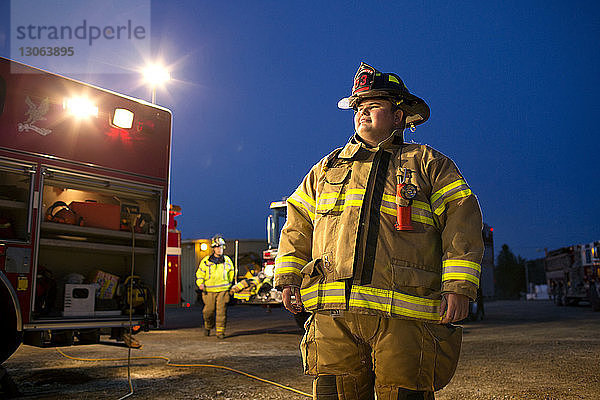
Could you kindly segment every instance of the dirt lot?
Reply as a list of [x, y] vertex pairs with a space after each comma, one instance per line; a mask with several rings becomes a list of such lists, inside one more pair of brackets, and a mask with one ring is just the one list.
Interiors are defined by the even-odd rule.
[[[547, 302], [517, 302], [497, 301], [486, 304], [486, 317], [484, 321], [465, 325], [462, 357], [453, 381], [444, 389], [436, 393], [437, 400], [460, 399], [536, 399], [545, 400], [600, 399], [600, 313], [594, 313], [587, 307], [557, 307]], [[133, 356], [164, 356], [178, 364], [214, 364], [233, 368], [307, 392], [311, 392], [311, 379], [302, 374], [298, 346], [301, 336], [292, 317], [284, 310], [275, 309], [270, 313], [259, 307], [236, 306], [229, 309], [229, 337], [223, 341], [201, 336], [199, 308], [170, 310], [167, 323], [170, 329], [141, 334], [137, 336], [144, 345], [142, 349], [132, 351]], [[66, 358], [53, 349], [22, 346], [4, 365], [27, 398], [46, 399], [117, 399], [129, 393], [126, 361], [77, 361]], [[133, 360], [131, 371], [136, 399], [304, 399], [308, 397], [230, 371], [205, 367], [171, 367], [162, 360]], [[85, 358], [115, 358], [127, 356], [127, 349], [107, 341], [107, 345], [92, 345], [61, 348], [69, 356]]]

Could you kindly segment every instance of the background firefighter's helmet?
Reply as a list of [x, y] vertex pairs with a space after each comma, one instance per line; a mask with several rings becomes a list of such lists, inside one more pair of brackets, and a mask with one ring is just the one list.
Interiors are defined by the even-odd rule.
[[217, 234], [218, 235], [213, 236], [213, 237], [211, 240], [211, 246], [212, 248], [221, 246], [225, 247], [225, 241], [222, 236]]
[[398, 107], [406, 113], [406, 126], [422, 124], [428, 120], [430, 113], [429, 107], [424, 100], [410, 93], [399, 76], [393, 73], [383, 73], [363, 62], [362, 61], [355, 76], [351, 96], [341, 99], [338, 103], [338, 107], [344, 109], [355, 109], [360, 99], [379, 97], [387, 98], [396, 103]]

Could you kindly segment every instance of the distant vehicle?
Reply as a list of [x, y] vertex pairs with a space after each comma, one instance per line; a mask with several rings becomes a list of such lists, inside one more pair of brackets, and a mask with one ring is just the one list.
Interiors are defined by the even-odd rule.
[[130, 325], [129, 304], [133, 309], [130, 323], [142, 329], [157, 326], [164, 317], [164, 276], [166, 252], [171, 133], [171, 112], [164, 108], [5, 59], [0, 57], [0, 321], [0, 363], [5, 361], [23, 343], [36, 346], [48, 346], [98, 342], [100, 334], [107, 330], [115, 338], [121, 338]]
[[[234, 287], [234, 297], [240, 304], [247, 304], [271, 306], [282, 306], [282, 293], [273, 287], [273, 282], [275, 267], [275, 261], [282, 229], [287, 217], [287, 204], [286, 200], [272, 202], [270, 205], [271, 214], [267, 217], [267, 238], [268, 248], [262, 252], [262, 267], [260, 270], [248, 271], [246, 278], [237, 283]], [[294, 316], [299, 327], [303, 327], [304, 323], [310, 314], [307, 312], [302, 312]]]
[[262, 267], [248, 270], [243, 278], [233, 287], [234, 297], [240, 304], [250, 304], [274, 306], [281, 306], [282, 302], [281, 292], [273, 288], [273, 281], [279, 236], [286, 218], [286, 200], [274, 202], [270, 205], [271, 213], [267, 219], [267, 236], [268, 248], [262, 252]]
[[589, 302], [595, 312], [600, 310], [600, 240], [590, 243], [565, 247], [547, 252], [545, 259], [545, 268], [549, 293], [555, 304], [559, 306], [568, 305], [576, 305], [581, 301]]

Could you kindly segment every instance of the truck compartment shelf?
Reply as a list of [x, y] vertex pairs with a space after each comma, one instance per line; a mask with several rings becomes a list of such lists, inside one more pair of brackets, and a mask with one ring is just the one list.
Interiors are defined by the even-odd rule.
[[[132, 250], [131, 246], [116, 245], [91, 242], [67, 240], [40, 238], [40, 246], [50, 247], [73, 248], [84, 250], [127, 254], [131, 254]], [[156, 250], [150, 247], [141, 247], [135, 246], [135, 253], [140, 254], [154, 254]]]
[[[55, 222], [42, 222], [41, 229], [44, 231], [59, 233], [76, 234], [82, 236], [88, 236], [112, 238], [131, 239], [132, 237], [131, 232], [125, 231], [120, 231], [105, 229], [81, 226], [57, 223]], [[156, 235], [135, 233], [135, 240], [146, 241], [156, 241], [157, 239]]]
[[24, 202], [8, 200], [0, 199], [0, 208], [15, 209], [27, 209], [27, 204]]

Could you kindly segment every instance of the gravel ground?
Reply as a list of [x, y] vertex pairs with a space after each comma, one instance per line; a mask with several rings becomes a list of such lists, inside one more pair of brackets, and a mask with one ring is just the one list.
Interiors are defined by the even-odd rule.
[[[600, 313], [594, 313], [587, 307], [557, 307], [548, 302], [497, 301], [486, 304], [486, 317], [484, 321], [466, 324], [461, 359], [455, 377], [447, 387], [436, 393], [436, 399], [524, 399], [541, 400], [600, 399]], [[229, 309], [228, 337], [224, 340], [201, 336], [199, 308], [168, 310], [167, 329], [140, 334], [136, 337], [144, 344], [142, 349], [132, 351], [132, 356], [164, 356], [178, 364], [209, 364], [230, 367], [310, 393], [312, 379], [302, 374], [298, 344], [302, 336], [292, 317], [284, 310], [276, 309], [268, 313], [261, 307], [236, 306]], [[22, 346], [4, 365], [27, 399], [117, 399], [129, 393], [126, 361], [77, 361], [66, 358], [55, 349]], [[131, 368], [135, 399], [304, 399], [308, 397], [227, 370], [196, 366], [184, 367], [167, 366], [165, 360], [133, 360]], [[107, 341], [103, 344], [60, 348], [69, 356], [85, 358], [112, 358], [127, 357], [128, 350], [121, 345]]]

